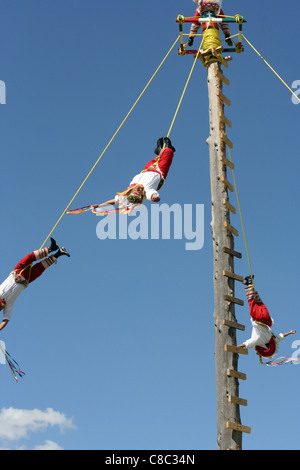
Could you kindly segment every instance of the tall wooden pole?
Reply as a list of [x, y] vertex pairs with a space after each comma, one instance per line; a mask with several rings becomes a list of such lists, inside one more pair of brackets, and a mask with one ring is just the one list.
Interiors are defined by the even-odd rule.
[[246, 404], [246, 400], [239, 399], [239, 378], [245, 378], [245, 374], [238, 373], [238, 354], [235, 350], [236, 342], [236, 328], [243, 329], [242, 325], [237, 324], [235, 313], [235, 304], [243, 302], [235, 298], [235, 277], [241, 282], [243, 278], [234, 274], [234, 258], [242, 256], [234, 250], [234, 229], [230, 223], [230, 212], [235, 210], [229, 202], [228, 190], [233, 191], [227, 177], [227, 166], [230, 165], [226, 156], [226, 145], [230, 145], [230, 141], [226, 143], [226, 126], [224, 120], [224, 105], [227, 101], [222, 92], [224, 77], [222, 73], [220, 62], [216, 61], [207, 65], [207, 76], [209, 103], [210, 134], [207, 140], [209, 147], [211, 190], [211, 201], [212, 219], [211, 223], [213, 243], [214, 314], [215, 334], [215, 356], [217, 403], [217, 444], [219, 450], [231, 449], [236, 450], [242, 450], [242, 432], [250, 432], [250, 428], [241, 425], [240, 410], [240, 404]]

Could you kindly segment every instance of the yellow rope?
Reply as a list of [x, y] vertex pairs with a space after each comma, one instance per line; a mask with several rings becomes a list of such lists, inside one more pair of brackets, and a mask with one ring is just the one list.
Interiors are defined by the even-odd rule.
[[120, 130], [131, 113], [145, 92], [156, 75], [173, 49], [175, 46], [179, 38], [179, 35], [175, 41], [154, 73], [140, 94], [127, 114], [108, 143], [99, 157], [89, 172], [76, 192], [68, 204], [59, 218], [46, 238], [40, 248], [44, 248], [43, 247], [58, 225], [65, 214], [66, 211], [71, 205], [82, 188], [96, 167], [104, 154]]
[[[235, 190], [237, 201], [241, 223], [244, 239], [247, 256], [250, 272], [252, 283], [254, 285], [253, 279], [253, 275], [251, 265], [248, 247], [246, 237], [241, 209], [237, 188], [235, 176], [234, 169], [232, 169], [233, 178]], [[271, 66], [262, 56], [248, 40], [244, 35], [242, 35], [243, 37], [246, 41], [259, 56], [272, 71], [297, 99], [300, 101], [298, 97], [286, 83], [279, 75]], [[228, 147], [229, 158], [232, 163], [230, 148]]]
[[190, 72], [186, 83], [180, 99], [176, 110], [172, 121], [168, 132], [167, 136], [168, 138], [170, 134], [174, 124], [176, 118], [178, 113], [184, 96], [188, 85], [195, 66], [203, 43], [203, 38], [202, 40], [198, 50]]
[[[252, 284], [254, 285], [253, 279], [253, 275], [251, 265], [248, 247], [245, 231], [241, 208], [238, 194], [236, 181], [234, 169], [232, 169], [233, 178], [236, 196], [241, 223], [246, 251], [248, 261], [250, 272]], [[300, 101], [298, 97], [286, 83], [279, 75], [271, 66], [254, 47], [247, 39], [243, 34], [243, 37], [247, 42], [259, 56], [280, 80], [299, 101]], [[228, 150], [230, 162], [232, 162], [232, 161], [230, 149], [228, 146]]]
[[221, 38], [221, 42], [223, 42], [227, 40], [228, 39], [233, 39], [235, 37], [239, 36], [239, 34], [235, 34], [233, 35], [232, 35], [226, 38], [222, 39]]
[[[194, 61], [187, 80], [183, 91], [178, 104], [173, 118], [168, 132], [166, 137], [169, 137], [175, 121], [177, 116], [184, 97], [189, 82], [197, 61], [203, 42], [203, 38], [195, 56], [195, 60]], [[160, 161], [160, 156], [159, 156], [154, 164], [154, 166], [158, 165], [159, 159]], [[165, 148], [165, 144], [164, 143], [163, 148]]]
[[300, 99], [287, 84], [279, 75], [264, 58], [255, 48], [250, 42], [243, 34], [242, 36], [251, 47], [258, 55], [264, 62], [272, 71], [287, 88], [296, 98], [300, 103]]
[[[244, 225], [243, 220], [240, 203], [238, 194], [236, 182], [234, 169], [232, 168], [233, 179], [234, 183], [235, 190], [237, 201], [238, 207], [241, 223], [243, 234], [245, 245], [246, 252], [249, 266], [252, 284], [253, 284], [254, 287], [253, 276], [251, 265], [248, 247], [246, 237]], [[230, 149], [228, 146], [228, 150], [230, 162], [232, 162], [232, 161]]]
[[[250, 273], [253, 286], [254, 285], [253, 281], [253, 277], [250, 260], [248, 248], [246, 238], [243, 221], [240, 205], [239, 200], [236, 184], [234, 170], [232, 169], [234, 183], [237, 200], [240, 216], [241, 222], [244, 238], [247, 256], [250, 270]], [[250, 46], [258, 55], [277, 77], [297, 99], [300, 102], [299, 98], [287, 84], [274, 69], [264, 58], [256, 49], [244, 35], [242, 35], [242, 36]], [[229, 146], [228, 148], [230, 161], [232, 161]]]

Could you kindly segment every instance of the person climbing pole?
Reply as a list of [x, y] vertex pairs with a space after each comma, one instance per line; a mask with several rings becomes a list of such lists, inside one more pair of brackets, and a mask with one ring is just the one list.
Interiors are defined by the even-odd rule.
[[[201, 0], [192, 0], [198, 4], [195, 14], [195, 17], [203, 17], [211, 15], [215, 17], [219, 16], [224, 17], [225, 16], [222, 8], [222, 0], [213, 0], [209, 1]], [[213, 23], [209, 17], [207, 22], [202, 23], [202, 29], [203, 33], [209, 29], [219, 37], [219, 28], [217, 23]], [[194, 36], [197, 34], [200, 27], [200, 23], [194, 22], [191, 26], [188, 40], [187, 45], [192, 47], [194, 40]], [[230, 47], [234, 44], [230, 38], [231, 34], [228, 24], [229, 23], [223, 22], [220, 24], [223, 32], [225, 36], [225, 40]], [[203, 45], [203, 50], [206, 50], [204, 43]]]
[[175, 151], [176, 151], [168, 137], [162, 137], [157, 140], [157, 145], [154, 151], [156, 157], [147, 163], [143, 171], [135, 176], [126, 190], [117, 194], [115, 198], [100, 204], [96, 204], [91, 207], [95, 208], [104, 207], [108, 205], [118, 205], [120, 209], [120, 212], [130, 212], [135, 206], [143, 203], [145, 199], [146, 199], [154, 203], [160, 201], [159, 193], [158, 192], [163, 185], [165, 181], [172, 163]]
[[251, 337], [243, 343], [237, 346], [237, 348], [245, 348], [249, 349], [254, 347], [258, 355], [264, 357], [271, 357], [277, 352], [277, 344], [289, 335], [296, 333], [296, 330], [292, 330], [286, 333], [281, 333], [275, 337], [271, 329], [274, 322], [270, 315], [268, 310], [254, 287], [253, 280], [254, 276], [247, 276], [244, 281], [246, 296], [249, 304], [252, 327], [252, 333]]
[[[20, 260], [14, 269], [0, 286], [0, 311], [3, 311], [3, 316], [2, 321], [0, 324], [0, 330], [3, 330], [11, 319], [14, 304], [17, 298], [24, 289], [31, 283], [41, 276], [44, 271], [53, 264], [57, 264], [57, 259], [61, 256], [65, 256], [70, 257], [70, 255], [64, 247], [59, 247], [54, 239], [50, 237], [51, 243], [50, 247], [43, 248], [32, 252]], [[55, 251], [57, 252], [49, 257], [49, 254]], [[38, 264], [34, 262], [39, 261]]]

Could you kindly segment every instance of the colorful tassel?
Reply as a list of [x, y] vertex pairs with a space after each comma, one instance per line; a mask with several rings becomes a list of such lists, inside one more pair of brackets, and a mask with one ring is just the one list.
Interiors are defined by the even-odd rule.
[[284, 357], [279, 357], [272, 360], [266, 362], [262, 362], [262, 360], [260, 357], [260, 364], [262, 365], [273, 366], [277, 366], [287, 364], [293, 364], [295, 365], [300, 364], [300, 358]]
[[5, 358], [10, 368], [12, 374], [16, 382], [18, 382], [18, 376], [22, 378], [25, 374], [24, 372], [20, 370], [20, 366], [19, 365], [11, 356], [6, 349], [5, 351], [4, 351], [0, 343], [0, 347]]
[[80, 214], [88, 211], [92, 211], [95, 214], [103, 216], [113, 213], [118, 213], [118, 212], [122, 213], [126, 213], [130, 214], [136, 207], [140, 205], [141, 204], [127, 204], [129, 205], [125, 207], [123, 206], [119, 208], [109, 211], [104, 211], [98, 208], [95, 208], [93, 205], [87, 206], [81, 208], [70, 210], [68, 209], [64, 212], [67, 214]]

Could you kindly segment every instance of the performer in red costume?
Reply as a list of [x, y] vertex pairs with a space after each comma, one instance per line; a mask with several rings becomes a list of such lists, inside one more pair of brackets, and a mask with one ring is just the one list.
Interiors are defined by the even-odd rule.
[[116, 194], [115, 198], [100, 204], [93, 205], [94, 209], [107, 206], [108, 205], [115, 205], [119, 206], [121, 212], [129, 212], [137, 205], [142, 204], [146, 199], [152, 202], [159, 202], [160, 199], [158, 191], [163, 186], [173, 160], [175, 149], [168, 137], [162, 138], [162, 137], [157, 140], [157, 146], [154, 152], [157, 156], [146, 164], [143, 171], [135, 176], [130, 183], [129, 187], [124, 191]]
[[[195, 17], [202, 17], [206, 14], [210, 12], [216, 15], [225, 16], [222, 7], [222, 0], [213, 0], [209, 1], [201, 0], [192, 0], [198, 4], [195, 14]], [[187, 43], [188, 46], [192, 46], [194, 41], [194, 36], [197, 34], [201, 24], [196, 22], [191, 25], [188, 42]], [[226, 43], [230, 46], [234, 45], [230, 37], [230, 30], [228, 24], [223, 21], [220, 25], [223, 32], [225, 36]], [[207, 28], [214, 28], [219, 29], [218, 24], [209, 21], [206, 23], [202, 23], [202, 29], [203, 33]]]
[[265, 305], [254, 288], [253, 281], [253, 277], [247, 276], [244, 282], [246, 285], [245, 290], [250, 309], [251, 322], [253, 329], [251, 338], [246, 341], [242, 344], [237, 346], [239, 348], [247, 348], [247, 349], [255, 347], [257, 354], [264, 357], [271, 357], [276, 353], [277, 347], [277, 343], [283, 340], [286, 336], [297, 333], [294, 329], [286, 333], [281, 333], [277, 336], [274, 335], [271, 328], [274, 323]]
[[[70, 255], [64, 247], [59, 248], [53, 238], [51, 238], [51, 246], [37, 250], [27, 255], [16, 265], [14, 269], [0, 286], [0, 311], [3, 311], [3, 318], [0, 324], [0, 330], [4, 329], [11, 318], [15, 301], [20, 294], [28, 285], [39, 277], [40, 277], [43, 272], [54, 263], [56, 264], [59, 257], [63, 255], [70, 257]], [[57, 252], [49, 257], [49, 253], [57, 250]], [[35, 264], [32, 263], [39, 260], [43, 260]]]

